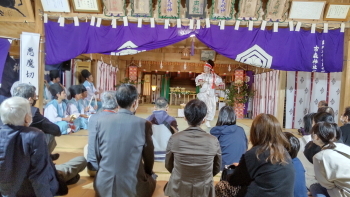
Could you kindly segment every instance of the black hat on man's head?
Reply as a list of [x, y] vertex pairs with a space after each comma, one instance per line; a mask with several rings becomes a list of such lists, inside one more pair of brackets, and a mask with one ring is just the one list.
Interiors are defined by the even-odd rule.
[[92, 74], [87, 70], [85, 69], [81, 71], [81, 75], [85, 78], [83, 79], [86, 79]]
[[209, 63], [212, 67], [213, 69], [215, 65], [213, 60], [209, 59], [207, 61], [208, 65]]

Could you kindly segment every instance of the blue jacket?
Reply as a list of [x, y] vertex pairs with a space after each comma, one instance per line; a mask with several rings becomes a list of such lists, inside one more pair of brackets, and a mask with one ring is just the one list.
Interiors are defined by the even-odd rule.
[[166, 111], [160, 110], [155, 110], [157, 111], [153, 111], [152, 115], [151, 115], [145, 119], [149, 121], [153, 124], [159, 125], [164, 123], [162, 122], [166, 122], [171, 126], [173, 126], [178, 132], [178, 127], [176, 119], [173, 117], [168, 115]]
[[242, 127], [235, 125], [224, 125], [220, 126], [216, 126], [214, 127], [210, 130], [210, 134], [216, 137], [217, 137], [218, 141], [219, 141], [222, 153], [222, 163], [221, 170], [224, 169], [224, 165], [229, 165], [233, 163], [239, 163], [241, 156], [246, 152], [248, 147], [248, 143], [246, 135]]
[[294, 197], [306, 197], [308, 196], [307, 191], [305, 175], [305, 170], [300, 160], [296, 157], [297, 158], [293, 158], [292, 161], [294, 166], [295, 172], [294, 190]]
[[4, 125], [0, 127], [0, 192], [3, 197], [13, 197], [17, 196], [26, 197], [47, 197], [54, 196], [59, 191], [59, 182], [56, 176], [56, 171], [51, 159], [50, 159], [44, 133], [36, 128], [20, 126]]

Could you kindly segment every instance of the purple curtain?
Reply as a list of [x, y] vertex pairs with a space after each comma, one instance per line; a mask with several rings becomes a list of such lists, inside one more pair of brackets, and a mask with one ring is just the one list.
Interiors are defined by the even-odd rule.
[[135, 53], [159, 48], [173, 44], [189, 37], [191, 33], [196, 34], [197, 38], [212, 49], [225, 56], [234, 60], [255, 66], [290, 71], [329, 72], [342, 72], [343, 58], [344, 33], [340, 32], [341, 29], [331, 30], [327, 33], [314, 33], [301, 29], [299, 32], [291, 31], [287, 28], [279, 28], [277, 32], [255, 28], [251, 31], [243, 27], [235, 31], [233, 27], [227, 26], [224, 30], [220, 30], [219, 26], [211, 25], [211, 28], [204, 28], [193, 31], [185, 27], [180, 28], [172, 27], [168, 29], [164, 29], [164, 25], [156, 25], [155, 28], [150, 28], [150, 25], [144, 25], [138, 29], [137, 24], [129, 23], [129, 26], [118, 26], [114, 29], [110, 26], [102, 26], [100, 27], [90, 26], [90, 23], [80, 23], [80, 27], [73, 24], [66, 24], [61, 28], [58, 23], [50, 21], [45, 24], [46, 42], [46, 64], [56, 64], [73, 58], [84, 53], [102, 53], [106, 54], [117, 53], [119, 54], [127, 51]]
[[248, 28], [240, 27], [238, 31], [231, 27], [226, 27], [225, 30], [220, 30], [219, 26], [211, 25], [211, 28], [200, 29], [197, 38], [212, 49], [229, 58], [237, 60], [241, 62], [257, 66], [270, 68], [278, 70], [293, 71], [338, 72], [342, 72], [343, 60], [343, 55], [344, 33], [340, 32], [340, 29], [333, 30], [329, 30], [329, 33], [314, 33], [301, 29], [300, 32], [293, 31], [289, 31], [289, 28], [279, 28], [277, 33], [270, 30], [260, 30], [260, 28], [254, 28], [253, 31], [249, 31]]
[[11, 44], [10, 43], [8, 40], [9, 39], [0, 38], [0, 83], [2, 80], [2, 76], [4, 69], [6, 60], [10, 47]]
[[100, 53], [111, 54], [111, 52], [119, 52], [132, 49], [137, 51], [150, 50], [167, 46], [188, 38], [189, 34], [192, 31], [185, 28], [168, 27], [170, 29], [164, 29], [164, 25], [156, 25], [155, 28], [150, 28], [150, 25], [143, 25], [142, 28], [138, 28], [136, 24], [131, 23], [127, 26], [117, 26], [117, 28], [112, 28], [112, 26], [105, 26], [101, 25], [100, 27], [90, 26], [90, 23], [80, 23], [78, 27], [73, 24], [67, 24], [63, 27], [60, 27], [58, 23], [50, 21], [45, 24], [46, 42], [46, 64], [57, 64], [70, 59], [74, 58], [79, 55], [85, 53]]

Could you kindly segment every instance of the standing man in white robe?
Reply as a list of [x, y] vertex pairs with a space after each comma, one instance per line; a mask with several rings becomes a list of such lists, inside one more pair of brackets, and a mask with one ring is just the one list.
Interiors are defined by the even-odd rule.
[[216, 86], [218, 86], [222, 84], [222, 78], [218, 76], [218, 75], [214, 73], [214, 62], [210, 59], [205, 63], [204, 68], [204, 73], [201, 74], [197, 76], [195, 80], [196, 84], [196, 86], [201, 86], [200, 91], [197, 95], [197, 98], [205, 103], [208, 109], [206, 119], [206, 125], [209, 129], [211, 127], [210, 123], [214, 118], [216, 110], [216, 105], [215, 90]]

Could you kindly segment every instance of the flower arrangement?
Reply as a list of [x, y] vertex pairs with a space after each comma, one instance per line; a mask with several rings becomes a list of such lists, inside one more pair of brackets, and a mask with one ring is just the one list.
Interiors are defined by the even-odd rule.
[[246, 103], [249, 99], [250, 98], [254, 96], [255, 91], [249, 89], [249, 85], [240, 80], [237, 81], [232, 83], [225, 91], [227, 97], [227, 101], [226, 99], [228, 105], [232, 105], [235, 103]]
[[141, 80], [141, 82], [139, 82], [135, 80], [131, 80], [128, 78], [124, 78], [124, 80], [118, 82], [120, 83], [114, 86], [117, 87], [118, 87], [122, 84], [130, 84], [134, 85], [143, 84], [144, 82], [144, 80]]

